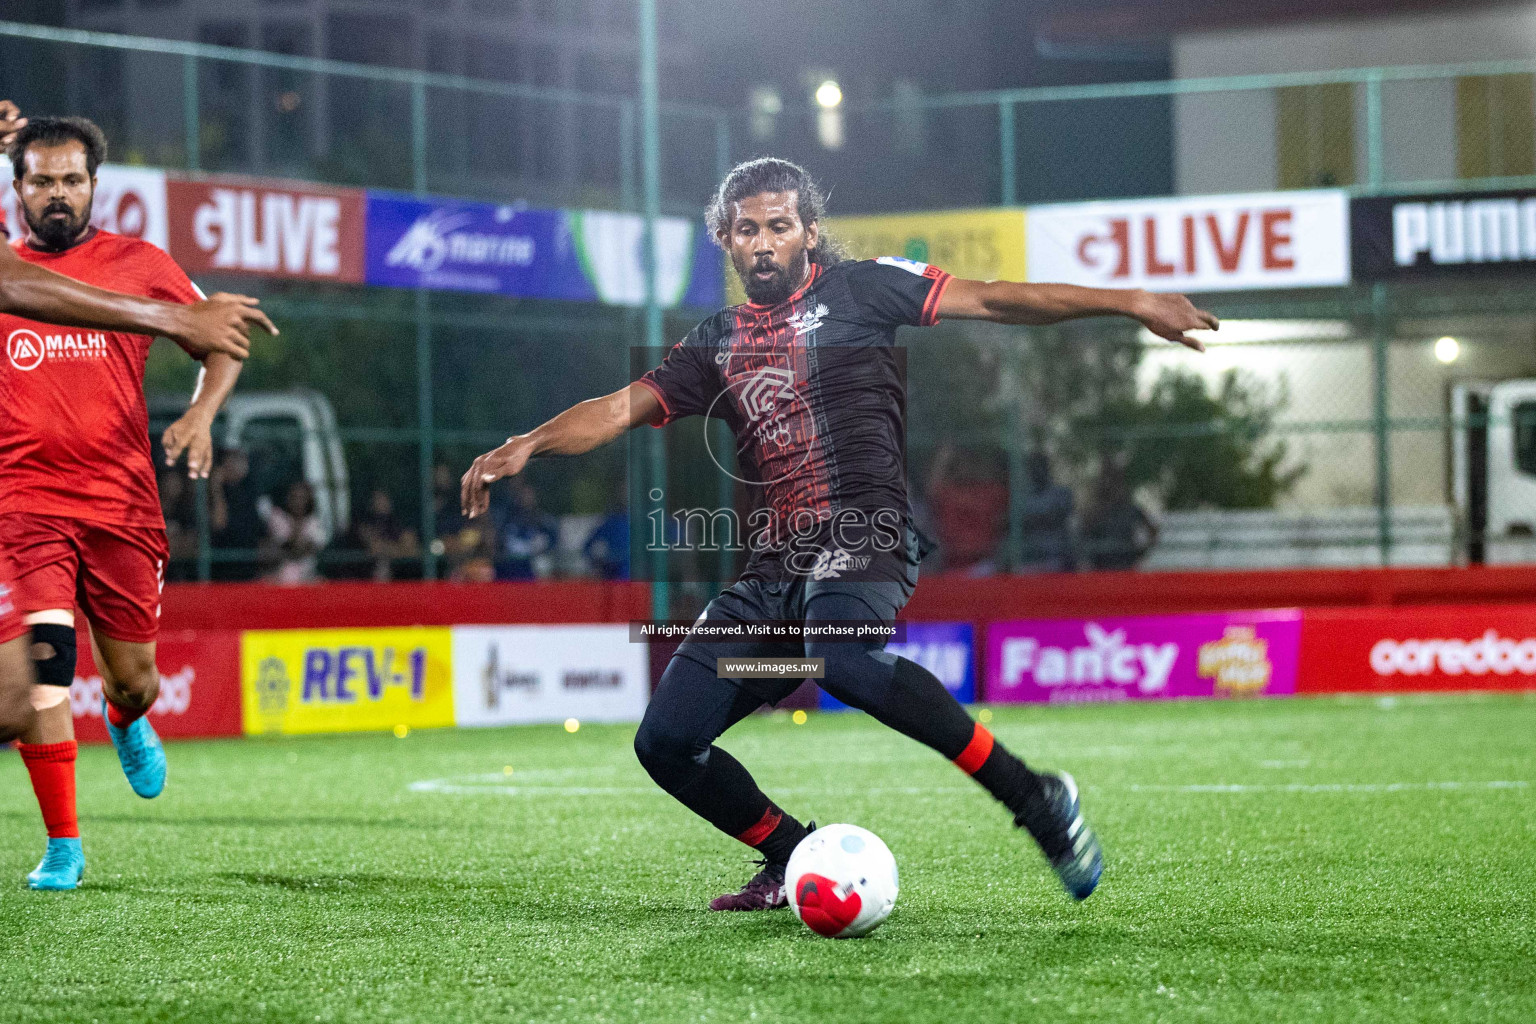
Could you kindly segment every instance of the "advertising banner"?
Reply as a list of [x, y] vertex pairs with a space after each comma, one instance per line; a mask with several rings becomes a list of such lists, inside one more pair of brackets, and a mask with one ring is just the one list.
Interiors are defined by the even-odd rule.
[[991, 209], [908, 213], [891, 215], [829, 218], [826, 227], [860, 260], [892, 255], [934, 265], [960, 278], [1024, 281], [1027, 270], [1025, 262], [1025, 214], [1023, 209]]
[[[91, 222], [97, 228], [130, 237], [142, 239], [169, 252], [167, 184], [166, 174], [161, 170], [103, 163], [98, 168]], [[26, 228], [15, 191], [7, 184], [0, 192], [0, 201], [13, 241], [23, 238]]]
[[[642, 260], [644, 219], [635, 213], [586, 210], [566, 212], [577, 247], [582, 273], [589, 282], [595, 299], [606, 304], [637, 307], [645, 304], [645, 278]], [[720, 251], [709, 238], [702, 223], [678, 217], [665, 217], [658, 219], [658, 291], [663, 308], [680, 306], [715, 309], [724, 302], [723, 268]]]
[[240, 642], [244, 732], [249, 735], [383, 730], [403, 726], [422, 728], [454, 725], [451, 630], [444, 627], [405, 627], [401, 628], [245, 631]]
[[173, 180], [168, 181], [170, 253], [191, 277], [206, 273], [248, 274], [295, 279], [357, 283], [363, 282], [364, 202], [362, 190], [329, 187], [300, 182], [217, 177], [205, 180]]
[[1474, 606], [1308, 610], [1302, 632], [1299, 692], [1316, 693], [1536, 689], [1536, 606]]
[[991, 702], [1068, 702], [1277, 695], [1295, 693], [1301, 621], [1299, 610], [1266, 611], [1062, 620], [1020, 620], [990, 623], [987, 628], [988, 667], [985, 699]]
[[[846, 246], [852, 258], [863, 259], [896, 256], [934, 265], [958, 277], [971, 279], [1022, 281], [1026, 279], [1025, 242], [1025, 211], [1021, 208], [994, 208], [948, 211], [930, 211], [867, 216], [832, 217], [827, 220], [825, 229]], [[739, 280], [717, 252], [714, 262], [726, 270], [727, 301], [734, 304], [747, 301]]]
[[[643, 221], [638, 215], [603, 211], [563, 211], [370, 191], [367, 198], [366, 282], [380, 286], [478, 292], [522, 297], [590, 301], [633, 306], [644, 304], [645, 291], [640, 258]], [[709, 244], [700, 226], [681, 218], [664, 218], [659, 226], [659, 287], [663, 305], [713, 306], [721, 302], [721, 270], [712, 247], [708, 259], [697, 260], [697, 247]]]
[[1070, 283], [1086, 286], [1200, 292], [1346, 285], [1350, 280], [1347, 197], [1342, 189], [1082, 203], [1030, 207], [1027, 211], [1027, 264], [1029, 281]]
[[[932, 672], [962, 704], [974, 703], [977, 699], [973, 624], [967, 622], [909, 622], [906, 627], [906, 641], [887, 643], [885, 650], [915, 662]], [[848, 706], [823, 691], [820, 695], [819, 706], [822, 710], [845, 710]]]
[[1484, 275], [1536, 269], [1536, 190], [1515, 190], [1485, 193], [1455, 193], [1354, 199], [1350, 205], [1353, 274], [1357, 280], [1426, 279], [1459, 275]]
[[[241, 734], [241, 709], [239, 675], [240, 651], [239, 632], [232, 630], [162, 631], [157, 642], [157, 661], [161, 678], [159, 696], [148, 715], [158, 734], [165, 738], [236, 736]], [[69, 695], [78, 740], [85, 742], [107, 742], [108, 738], [102, 718], [102, 679], [92, 660], [89, 636], [81, 629], [77, 669]]]
[[630, 643], [628, 625], [526, 625], [518, 626], [456, 627], [452, 630], [454, 703], [457, 725], [478, 726], [559, 721], [569, 718], [598, 722], [638, 721], [644, 713], [650, 693], [647, 644]]

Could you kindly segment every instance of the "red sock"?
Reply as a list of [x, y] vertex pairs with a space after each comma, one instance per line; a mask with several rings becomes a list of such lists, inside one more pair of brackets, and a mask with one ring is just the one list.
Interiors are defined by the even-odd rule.
[[52, 744], [34, 744], [18, 743], [17, 748], [27, 768], [49, 838], [76, 838], [80, 836], [76, 808], [76, 787], [75, 766], [77, 755], [77, 741], [71, 740]]
[[107, 707], [107, 718], [114, 727], [121, 729], [125, 728], [144, 715], [147, 709], [143, 710], [125, 710], [112, 703], [108, 702]]

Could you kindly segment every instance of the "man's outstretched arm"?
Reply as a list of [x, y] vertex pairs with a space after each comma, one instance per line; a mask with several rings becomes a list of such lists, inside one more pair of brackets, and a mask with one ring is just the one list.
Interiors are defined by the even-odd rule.
[[513, 436], [502, 446], [477, 458], [461, 480], [461, 511], [471, 519], [488, 511], [490, 482], [519, 474], [534, 455], [580, 455], [611, 442], [633, 427], [661, 422], [665, 412], [655, 394], [648, 387], [635, 383], [615, 392], [579, 403], [525, 434]]
[[278, 330], [258, 307], [255, 298], [219, 293], [201, 302], [185, 305], [114, 292], [86, 285], [22, 260], [9, 246], [0, 242], [0, 311], [47, 323], [168, 337], [199, 358], [218, 351], [241, 360], [249, 355], [249, 331], [256, 326], [275, 336]]
[[951, 279], [938, 303], [938, 318], [975, 319], [1015, 325], [1046, 325], [1083, 317], [1115, 315], [1133, 318], [1159, 337], [1204, 352], [1203, 342], [1186, 334], [1189, 330], [1217, 330], [1220, 321], [1212, 314], [1197, 308], [1184, 295], [1131, 289], [1097, 289], [1064, 284], [1034, 284], [994, 281]]

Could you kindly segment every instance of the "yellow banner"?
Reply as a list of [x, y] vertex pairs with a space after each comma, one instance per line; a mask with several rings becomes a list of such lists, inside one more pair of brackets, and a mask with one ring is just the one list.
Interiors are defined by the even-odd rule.
[[242, 637], [243, 728], [247, 735], [386, 730], [402, 726], [418, 728], [454, 725], [451, 632], [448, 628], [411, 627], [368, 629], [245, 631]]
[[[962, 279], [1025, 281], [1025, 210], [1019, 207], [827, 218], [826, 229], [847, 246], [855, 259], [871, 259], [886, 256], [898, 256], [934, 265]], [[726, 260], [727, 301], [733, 304], [745, 302], [745, 296], [727, 255]]]
[[1025, 210], [1000, 208], [956, 211], [919, 212], [888, 215], [828, 218], [827, 226], [834, 236], [843, 241], [855, 258], [870, 259], [885, 256], [898, 256], [933, 265], [960, 278], [1023, 281], [1025, 277]]

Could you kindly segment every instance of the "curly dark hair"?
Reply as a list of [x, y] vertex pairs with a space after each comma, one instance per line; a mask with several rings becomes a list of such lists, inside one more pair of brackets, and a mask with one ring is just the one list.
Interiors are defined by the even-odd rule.
[[29, 118], [27, 125], [17, 133], [8, 150], [8, 155], [12, 163], [14, 177], [19, 180], [25, 174], [25, 154], [31, 145], [51, 146], [72, 140], [80, 142], [85, 150], [88, 173], [94, 178], [99, 165], [107, 158], [108, 145], [105, 135], [97, 125], [87, 118], [75, 116], [42, 116]]
[[[761, 193], [795, 191], [797, 198], [797, 212], [803, 224], [820, 223], [826, 215], [827, 196], [806, 170], [793, 162], [773, 157], [763, 157], [737, 164], [724, 178], [706, 209], [705, 218], [712, 237], [718, 242], [719, 234], [729, 230], [731, 204]], [[847, 258], [845, 247], [830, 235], [823, 225], [816, 246], [808, 252], [810, 260], [823, 266], [831, 266]]]

